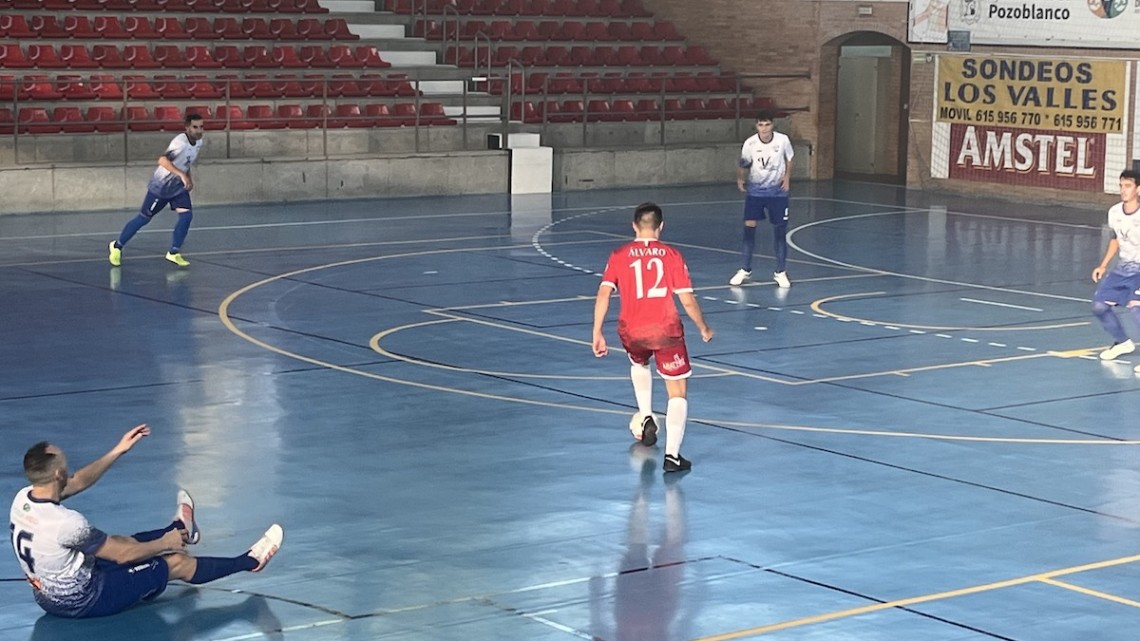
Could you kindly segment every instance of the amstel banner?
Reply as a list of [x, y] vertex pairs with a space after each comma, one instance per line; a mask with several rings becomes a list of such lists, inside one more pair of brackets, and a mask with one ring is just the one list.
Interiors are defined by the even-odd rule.
[[1140, 4], [1123, 0], [910, 0], [908, 40], [915, 43], [947, 44], [949, 31], [969, 31], [971, 43], [1015, 46], [1046, 46], [1056, 48], [1136, 48], [1136, 33], [1140, 32]]
[[939, 54], [935, 85], [931, 173], [932, 177], [1088, 191], [1115, 191], [1118, 173], [1125, 168], [1132, 107], [1129, 90], [1130, 62], [1100, 59]]

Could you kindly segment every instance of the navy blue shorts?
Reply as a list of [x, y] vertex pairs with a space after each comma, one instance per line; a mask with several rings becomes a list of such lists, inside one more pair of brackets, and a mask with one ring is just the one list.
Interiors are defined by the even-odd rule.
[[1094, 303], [1103, 302], [1112, 305], [1127, 306], [1130, 301], [1140, 301], [1140, 273], [1127, 275], [1112, 271], [1102, 278], [1094, 296]]
[[79, 617], [86, 618], [107, 616], [119, 613], [142, 601], [156, 598], [165, 591], [169, 578], [169, 566], [162, 558], [157, 557], [149, 560], [131, 565], [123, 565], [101, 559], [97, 559], [93, 574], [93, 588], [98, 596]]
[[182, 191], [177, 195], [170, 198], [162, 198], [148, 191], [146, 196], [140, 208], [140, 214], [148, 218], [152, 217], [163, 210], [168, 206], [173, 210], [182, 209], [191, 210], [192, 208], [190, 193], [186, 191]]
[[747, 195], [744, 208], [744, 220], [762, 220], [766, 218], [774, 225], [782, 225], [787, 223], [789, 199], [788, 195], [778, 196], [759, 196]]

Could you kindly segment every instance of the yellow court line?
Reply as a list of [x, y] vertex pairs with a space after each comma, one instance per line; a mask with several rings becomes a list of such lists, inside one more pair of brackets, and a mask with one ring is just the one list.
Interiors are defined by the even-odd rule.
[[862, 615], [875, 612], [997, 590], [1035, 582], [1046, 582], [1055, 577], [1136, 562], [1140, 560], [1140, 554], [1110, 560], [1072, 567], [986, 584], [870, 605], [827, 613], [715, 635], [697, 638], [692, 641], [727, 641], [734, 639], [757, 636], [773, 632]]
[[[400, 331], [453, 322], [472, 322], [540, 336], [592, 347], [592, 343], [516, 327], [502, 326], [492, 323], [456, 316], [450, 316], [434, 312], [446, 318], [393, 327], [376, 334], [369, 340], [370, 347], [380, 355], [412, 364], [437, 369], [464, 373], [521, 378], [567, 380], [622, 381], [629, 381], [628, 375], [620, 376], [586, 376], [551, 374], [536, 374], [468, 368], [426, 361], [394, 353], [382, 347], [380, 343], [384, 338]], [[694, 378], [710, 378], [731, 375], [730, 373], [694, 376]], [[620, 348], [610, 348], [613, 352], [624, 353]]]
[[[319, 270], [374, 261], [435, 254], [516, 249], [524, 246], [496, 246], [486, 247], [437, 249], [354, 259], [304, 268], [264, 278], [234, 291], [223, 299], [218, 308], [218, 314], [222, 323], [231, 333], [265, 350], [306, 363], [379, 381], [423, 389], [479, 398], [537, 406], [623, 416], [628, 414], [627, 410], [596, 407], [549, 401], [542, 401], [473, 391], [442, 385], [436, 385], [372, 373], [292, 352], [253, 337], [239, 328], [229, 315], [229, 307], [244, 294], [268, 283]], [[994, 437], [974, 437], [932, 434], [908, 433], [771, 424], [752, 422], [725, 421], [711, 418], [690, 417], [691, 421], [740, 427], [780, 430], [876, 436], [921, 438], [943, 440], [1036, 444], [1113, 445], [1137, 445], [1140, 441], [1056, 439], [1017, 439]], [[561, 340], [577, 342], [573, 339], [556, 337]], [[438, 316], [448, 316], [437, 311]], [[473, 319], [462, 319], [474, 323]]]
[[1098, 598], [1133, 607], [1140, 608], [1140, 601], [1138, 601], [1073, 584], [1049, 578], [1040, 580], [1044, 583]]
[[838, 320], [853, 322], [867, 323], [880, 326], [886, 325], [908, 329], [913, 329], [929, 331], [964, 331], [997, 332], [1061, 329], [1089, 325], [1092, 321], [1085, 321], [1044, 325], [1021, 325], [1005, 327], [939, 326], [920, 325], [859, 318], [831, 312], [823, 308], [823, 304], [840, 300], [858, 298], [864, 298], [889, 295], [886, 291], [845, 294], [822, 298], [811, 303], [811, 309], [816, 312]]

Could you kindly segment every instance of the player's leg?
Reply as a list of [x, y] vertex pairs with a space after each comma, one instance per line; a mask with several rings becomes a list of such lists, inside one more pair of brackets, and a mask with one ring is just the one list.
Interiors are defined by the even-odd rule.
[[137, 215], [125, 224], [117, 240], [113, 241], [109, 247], [109, 262], [114, 266], [119, 266], [121, 262], [121, 250], [139, 230], [150, 222], [155, 214], [163, 210], [170, 201], [158, 197], [148, 191]]
[[742, 243], [741, 248], [741, 267], [729, 281], [730, 285], [737, 286], [741, 285], [750, 277], [752, 268], [752, 260], [755, 249], [755, 240], [758, 221], [764, 218], [763, 199], [748, 194], [745, 199]]
[[1110, 271], [1101, 281], [1096, 292], [1093, 297], [1092, 311], [1105, 331], [1113, 338], [1113, 345], [1100, 353], [1099, 357], [1103, 360], [1113, 360], [1123, 355], [1133, 352], [1136, 348], [1128, 337], [1113, 308], [1118, 305], [1127, 305], [1131, 297], [1132, 290], [1126, 277]]
[[658, 427], [652, 413], [652, 375], [649, 365], [649, 360], [652, 355], [652, 351], [639, 346], [624, 336], [619, 336], [630, 362], [630, 376], [638, 409], [638, 415], [642, 418], [637, 425], [631, 424], [631, 431], [635, 439], [639, 440], [643, 445], [650, 446], [654, 445], [657, 440]]
[[166, 255], [167, 260], [181, 267], [189, 266], [189, 262], [182, 257], [180, 251], [189, 231], [193, 217], [192, 210], [192, 204], [188, 193], [184, 192], [172, 199], [172, 206], [179, 217], [172, 233], [172, 241], [170, 250]]
[[788, 251], [787, 234], [789, 197], [768, 198], [768, 209], [769, 219], [773, 226], [773, 247], [775, 259], [775, 271], [773, 277], [779, 287], [784, 288], [790, 287], [790, 282], [786, 273], [786, 267]]
[[692, 464], [680, 454], [681, 447], [684, 437], [688, 413], [687, 390], [687, 379], [691, 374], [691, 366], [685, 343], [682, 338], [677, 344], [654, 351], [654, 357], [660, 374], [665, 381], [666, 388], [669, 399], [665, 418], [666, 440], [664, 468], [667, 472], [689, 470]]
[[162, 557], [169, 568], [170, 579], [179, 579], [191, 584], [204, 584], [242, 571], [259, 572], [278, 551], [283, 541], [283, 529], [275, 523], [265, 533], [247, 552], [236, 557], [195, 557], [182, 553], [169, 554]]

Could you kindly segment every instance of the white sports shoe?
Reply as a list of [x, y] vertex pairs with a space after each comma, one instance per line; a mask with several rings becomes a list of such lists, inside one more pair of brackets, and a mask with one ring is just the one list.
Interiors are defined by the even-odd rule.
[[774, 272], [773, 277], [779, 288], [790, 288], [791, 284], [785, 272]]
[[251, 572], [260, 572], [278, 551], [283, 541], [283, 530], [281, 526], [277, 524], [273, 524], [265, 533], [251, 548], [247, 554], [257, 560], [260, 564]]
[[1101, 352], [1098, 357], [1102, 360], [1114, 360], [1123, 355], [1131, 353], [1135, 351], [1135, 345], [1131, 339], [1115, 344]]
[[201, 538], [201, 533], [194, 519], [194, 503], [192, 498], [186, 490], [180, 489], [177, 496], [177, 505], [174, 520], [181, 521], [185, 527], [186, 535], [186, 543], [191, 544], [198, 544]]
[[729, 281], [730, 286], [739, 286], [749, 279], [752, 273], [743, 269], [739, 269]]

